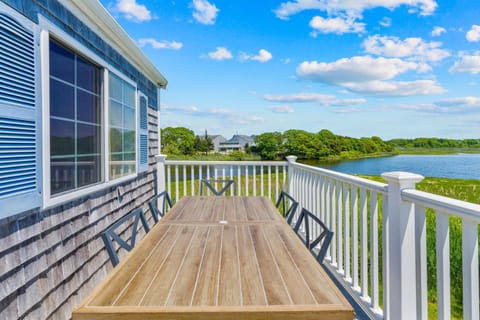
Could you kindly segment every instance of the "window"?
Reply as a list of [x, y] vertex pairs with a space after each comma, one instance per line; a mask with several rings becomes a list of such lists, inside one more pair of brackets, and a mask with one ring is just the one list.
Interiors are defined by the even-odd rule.
[[50, 186], [50, 194], [55, 195], [94, 184], [102, 181], [102, 105], [101, 101], [102, 77], [102, 69], [54, 40], [50, 40], [49, 46], [50, 70]]
[[109, 174], [111, 179], [116, 178], [132, 174], [136, 172], [136, 103], [135, 87], [129, 84], [112, 73], [110, 73], [109, 80]]

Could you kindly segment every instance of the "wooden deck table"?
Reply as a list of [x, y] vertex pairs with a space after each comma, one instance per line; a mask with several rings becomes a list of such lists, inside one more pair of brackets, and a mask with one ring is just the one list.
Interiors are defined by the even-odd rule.
[[353, 310], [294, 232], [281, 216], [270, 200], [264, 197], [203, 197], [193, 196], [180, 199], [169, 212], [94, 290], [73, 313], [73, 320], [94, 319], [200, 319], [217, 320], [240, 319], [353, 319]]

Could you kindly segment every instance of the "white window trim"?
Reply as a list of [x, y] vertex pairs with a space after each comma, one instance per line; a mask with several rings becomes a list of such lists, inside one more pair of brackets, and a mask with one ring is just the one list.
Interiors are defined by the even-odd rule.
[[[109, 72], [113, 73], [130, 84], [135, 87], [136, 121], [138, 127], [138, 91], [137, 84], [104, 60], [41, 15], [39, 15], [40, 43], [39, 42], [40, 50], [41, 72], [40, 80], [41, 84], [42, 128], [42, 163], [43, 167], [41, 168], [43, 179], [42, 183], [43, 195], [43, 209], [49, 208], [70, 201], [138, 177], [138, 164], [136, 167], [135, 173], [122, 177], [111, 180], [109, 176], [108, 165], [108, 156], [109, 136], [108, 132], [109, 114], [108, 116], [109, 91], [108, 84]], [[102, 180], [96, 184], [67, 192], [63, 194], [52, 196], [50, 186], [50, 100], [49, 47], [50, 35], [52, 35], [63, 43], [67, 45], [77, 52], [91, 60], [103, 68], [103, 113], [104, 117], [102, 125], [104, 126], [102, 145]], [[136, 163], [138, 156], [138, 149], [136, 146]]]

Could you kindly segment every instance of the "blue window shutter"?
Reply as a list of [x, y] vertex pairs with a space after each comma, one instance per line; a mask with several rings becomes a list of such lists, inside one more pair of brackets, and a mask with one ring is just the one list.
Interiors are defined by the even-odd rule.
[[143, 172], [148, 170], [148, 108], [147, 97], [143, 94], [139, 93], [139, 115], [138, 120], [139, 118], [138, 153], [138, 171]]
[[[37, 101], [39, 101], [36, 83], [36, 62], [37, 50], [35, 44], [34, 24], [29, 21], [22, 23], [2, 10], [0, 5], [0, 145], [0, 209], [0, 219], [8, 216], [41, 206], [42, 200], [40, 185], [41, 180], [40, 159], [40, 147]], [[26, 19], [22, 17], [18, 19]]]

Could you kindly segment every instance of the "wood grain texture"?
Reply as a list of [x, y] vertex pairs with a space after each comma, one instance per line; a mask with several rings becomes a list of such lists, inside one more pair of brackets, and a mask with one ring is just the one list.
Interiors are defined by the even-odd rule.
[[73, 319], [270, 319], [353, 319], [353, 310], [297, 236], [285, 222], [269, 199], [261, 197], [184, 197], [169, 212], [121, 262], [81, 305], [73, 314]]

